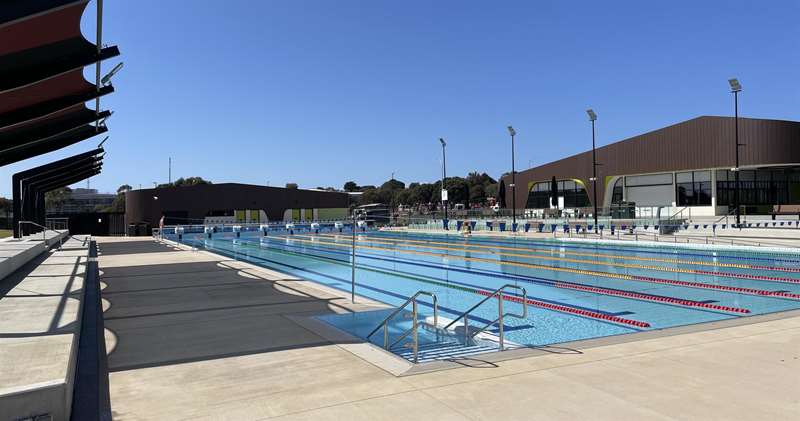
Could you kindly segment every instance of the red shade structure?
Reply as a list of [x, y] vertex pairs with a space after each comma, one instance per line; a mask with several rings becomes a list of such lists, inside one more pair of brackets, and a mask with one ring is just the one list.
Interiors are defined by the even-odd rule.
[[[100, 109], [99, 98], [115, 91], [110, 83], [100, 84], [100, 62], [121, 54], [116, 46], [101, 45], [102, 27], [102, 0], [97, 0], [97, 41], [93, 43], [83, 37], [80, 23], [89, 0], [6, 0], [0, 8], [0, 39], [4, 40], [0, 47], [0, 166], [6, 165], [60, 149], [106, 132], [105, 121], [113, 112]], [[15, 174], [13, 179], [14, 199], [15, 235], [19, 236], [17, 221], [26, 219], [44, 224], [44, 193], [85, 179], [100, 172], [102, 166], [99, 154], [103, 149], [95, 150]], [[96, 65], [97, 81], [93, 84], [83, 78], [84, 66]], [[95, 110], [87, 108], [85, 102], [96, 100]]]
[[0, 10], [0, 39], [5, 40], [0, 46], [0, 165], [5, 165], [68, 146], [107, 131], [100, 120], [109, 116], [110, 112], [87, 108], [84, 103], [114, 92], [113, 86], [100, 86], [86, 81], [83, 76], [83, 67], [120, 55], [117, 46], [99, 46], [85, 39], [80, 30], [81, 18], [89, 0], [72, 1], [62, 0], [12, 0], [5, 2]]

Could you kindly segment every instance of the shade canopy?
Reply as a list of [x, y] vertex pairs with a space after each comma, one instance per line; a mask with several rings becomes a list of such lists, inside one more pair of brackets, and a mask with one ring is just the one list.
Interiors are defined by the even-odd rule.
[[40, 225], [45, 225], [46, 210], [44, 200], [45, 194], [50, 191], [73, 184], [100, 173], [104, 152], [101, 147], [90, 151], [14, 174], [12, 178], [14, 212], [13, 213], [13, 225], [14, 233], [17, 237], [26, 233], [32, 227], [26, 226], [20, 232], [19, 221], [30, 221]]
[[83, 37], [80, 25], [88, 0], [7, 0], [0, 9], [0, 57], [0, 166], [9, 164], [63, 148], [107, 131], [103, 119], [110, 116], [110, 112], [100, 110], [98, 105], [93, 111], [84, 104], [113, 92], [114, 88], [110, 83], [106, 86], [91, 83], [83, 78], [84, 67], [120, 55], [117, 46], [99, 46]]

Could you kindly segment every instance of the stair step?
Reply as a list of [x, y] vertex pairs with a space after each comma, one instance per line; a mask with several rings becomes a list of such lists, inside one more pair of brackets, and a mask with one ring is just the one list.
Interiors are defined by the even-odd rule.
[[[477, 345], [464, 346], [460, 343], [448, 342], [443, 343], [420, 345], [418, 353], [418, 362], [426, 362], [445, 359], [449, 359], [469, 356], [484, 353], [497, 351], [497, 346]], [[413, 361], [413, 349], [409, 348], [403, 348], [392, 351], [397, 355], [410, 361]]]

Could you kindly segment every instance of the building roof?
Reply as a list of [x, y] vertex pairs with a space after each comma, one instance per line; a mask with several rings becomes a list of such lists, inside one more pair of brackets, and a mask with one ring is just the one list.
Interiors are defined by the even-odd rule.
[[[609, 176], [641, 174], [709, 168], [729, 168], [735, 166], [735, 121], [734, 117], [702, 116], [596, 148], [599, 198], [603, 196]], [[740, 166], [779, 165], [800, 163], [800, 122], [764, 119], [740, 118], [738, 122], [740, 144], [745, 144], [739, 149]], [[518, 206], [525, 206], [529, 186], [534, 182], [546, 182], [555, 177], [559, 179], [575, 179], [581, 181], [588, 189], [591, 197], [592, 150], [584, 152], [516, 173]], [[501, 179], [500, 191], [504, 196], [510, 196], [510, 189], [504, 185], [510, 182], [510, 174]]]

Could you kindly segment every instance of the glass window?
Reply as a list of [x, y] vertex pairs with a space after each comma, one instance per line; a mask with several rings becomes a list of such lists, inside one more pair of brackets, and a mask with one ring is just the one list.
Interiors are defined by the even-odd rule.
[[694, 173], [693, 171], [694, 182], [710, 182], [711, 180], [711, 172], [709, 171], [695, 171]]
[[620, 178], [616, 180], [613, 186], [612, 191], [612, 195], [611, 204], [617, 204], [623, 201], [623, 185], [624, 177], [620, 177]]
[[677, 183], [681, 183], [692, 182], [692, 172], [685, 172], [681, 173], [677, 173], [676, 176], [676, 181]]
[[638, 186], [657, 185], [672, 184], [672, 173], [666, 173], [664, 174], [641, 175], [639, 176], [629, 176], [625, 177], [626, 186]]
[[676, 190], [677, 204], [680, 206], [706, 206], [711, 205], [711, 192], [710, 171], [696, 171], [694, 172], [686, 172], [676, 174]]

